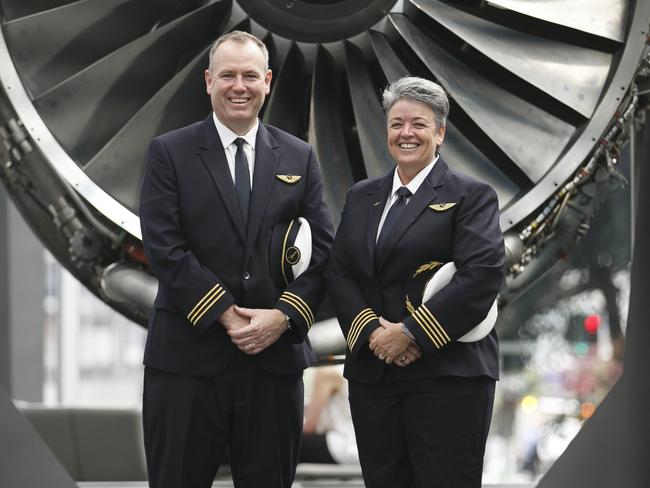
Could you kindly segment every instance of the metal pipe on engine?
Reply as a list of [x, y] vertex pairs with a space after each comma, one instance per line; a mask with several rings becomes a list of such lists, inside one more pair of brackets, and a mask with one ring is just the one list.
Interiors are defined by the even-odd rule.
[[149, 310], [153, 308], [154, 303], [158, 289], [158, 283], [157, 279], [140, 268], [123, 262], [117, 262], [110, 265], [103, 270], [100, 282], [101, 290], [109, 299], [119, 303], [135, 305], [143, 309]]

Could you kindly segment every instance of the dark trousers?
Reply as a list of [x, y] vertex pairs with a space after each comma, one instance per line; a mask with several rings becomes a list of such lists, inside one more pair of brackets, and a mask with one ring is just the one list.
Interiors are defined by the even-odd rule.
[[337, 461], [334, 460], [329, 450], [327, 443], [326, 434], [311, 433], [309, 434], [303, 434], [299, 462], [304, 463], [329, 464], [337, 464]]
[[143, 409], [144, 437], [150, 488], [209, 488], [228, 451], [233, 481], [236, 488], [290, 488], [294, 478], [299, 451], [303, 417], [303, 391], [302, 374], [282, 376], [272, 374], [258, 367], [255, 360], [241, 353], [220, 375], [209, 378], [194, 377], [170, 374], [149, 368], [145, 369]]
[[480, 488], [484, 453], [494, 400], [495, 381], [487, 377], [469, 378], [445, 377], [407, 382], [394, 382], [388, 373], [378, 384], [350, 383], [350, 402], [364, 480], [366, 488]]

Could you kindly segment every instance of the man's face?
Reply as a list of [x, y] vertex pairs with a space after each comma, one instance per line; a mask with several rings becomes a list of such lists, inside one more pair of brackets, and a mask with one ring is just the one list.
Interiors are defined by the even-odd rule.
[[242, 43], [234, 41], [227, 41], [218, 46], [212, 57], [212, 70], [205, 70], [206, 88], [207, 92], [210, 96], [212, 106], [219, 120], [234, 132], [240, 135], [245, 134], [255, 123], [266, 96], [269, 92], [272, 75], [270, 70], [265, 69], [265, 57], [257, 45], [250, 41]]
[[437, 148], [442, 142], [445, 132], [444, 128], [437, 129], [435, 116], [431, 108], [422, 103], [402, 100], [395, 103], [389, 111], [387, 121], [387, 141], [389, 151], [399, 168], [413, 174], [422, 169], [434, 159]]

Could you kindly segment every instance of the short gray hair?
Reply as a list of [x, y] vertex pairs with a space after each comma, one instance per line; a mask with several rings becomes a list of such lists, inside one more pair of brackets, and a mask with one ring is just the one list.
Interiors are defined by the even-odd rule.
[[404, 100], [421, 103], [431, 108], [435, 116], [437, 128], [445, 127], [447, 118], [449, 113], [449, 100], [443, 88], [434, 82], [420, 77], [403, 77], [392, 83], [383, 91], [382, 104], [386, 114], [387, 114], [394, 104], [399, 101]]
[[264, 56], [265, 60], [265, 70], [269, 70], [269, 53], [265, 44], [257, 37], [247, 32], [235, 30], [221, 36], [214, 41], [209, 52], [209, 63], [208, 68], [211, 72], [213, 68], [212, 62], [213, 56], [217, 48], [222, 44], [228, 41], [237, 42], [243, 44], [247, 42], [253, 42], [260, 50]]

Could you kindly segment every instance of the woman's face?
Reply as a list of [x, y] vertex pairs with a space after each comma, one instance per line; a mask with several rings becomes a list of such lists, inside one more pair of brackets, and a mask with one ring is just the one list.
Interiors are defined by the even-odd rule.
[[422, 103], [405, 100], [401, 100], [395, 103], [388, 112], [387, 125], [387, 142], [389, 151], [399, 168], [412, 174], [416, 174], [434, 159], [437, 148], [442, 142], [445, 132], [445, 128], [437, 128], [434, 114], [431, 108]]

